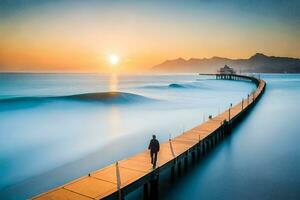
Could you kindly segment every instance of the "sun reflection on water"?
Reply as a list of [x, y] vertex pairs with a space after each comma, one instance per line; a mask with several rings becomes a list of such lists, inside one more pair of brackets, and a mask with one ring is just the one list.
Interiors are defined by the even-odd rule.
[[110, 74], [109, 83], [109, 90], [110, 92], [114, 92], [118, 90], [118, 74], [114, 72]]
[[108, 118], [108, 125], [109, 125], [108, 127], [109, 135], [114, 136], [116, 136], [121, 133], [120, 128], [121, 130], [120, 125], [120, 112], [118, 108], [119, 107], [113, 106], [109, 109]]

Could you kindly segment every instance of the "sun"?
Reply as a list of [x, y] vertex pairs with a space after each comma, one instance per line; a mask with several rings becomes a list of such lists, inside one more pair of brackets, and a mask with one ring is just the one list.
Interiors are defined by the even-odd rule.
[[108, 60], [110, 64], [114, 65], [118, 64], [120, 59], [119, 56], [115, 55], [116, 54], [111, 54], [110, 56], [109, 54]]

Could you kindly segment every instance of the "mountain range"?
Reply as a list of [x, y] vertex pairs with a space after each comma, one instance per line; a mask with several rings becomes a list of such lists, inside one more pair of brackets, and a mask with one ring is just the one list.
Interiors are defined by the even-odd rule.
[[201, 59], [197, 58], [192, 58], [187, 60], [182, 58], [171, 60], [167, 60], [160, 64], [154, 66], [151, 70], [158, 72], [188, 72], [211, 73], [216, 73], [218, 69], [219, 69], [225, 65], [227, 65], [233, 68], [238, 72], [243, 72], [266, 73], [300, 73], [300, 59], [298, 58], [268, 56], [261, 53], [256, 53], [256, 54], [247, 59], [232, 59], [220, 57], [205, 58]]

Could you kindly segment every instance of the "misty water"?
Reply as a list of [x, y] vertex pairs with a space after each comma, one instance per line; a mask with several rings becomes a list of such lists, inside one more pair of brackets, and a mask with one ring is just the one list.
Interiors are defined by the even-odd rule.
[[[94, 74], [0, 74], [0, 199], [24, 199], [63, 184], [97, 169], [139, 152], [145, 149], [152, 134], [156, 134], [159, 140], [163, 142], [202, 122], [210, 115], [216, 115], [227, 108], [230, 103], [237, 103], [255, 88], [250, 82], [214, 80], [210, 77], [202, 77], [195, 74], [165, 75], [127, 75], [117, 76]], [[288, 190], [288, 184], [291, 191], [290, 196], [297, 195], [294, 186], [299, 186], [299, 178], [295, 169], [299, 169], [299, 149], [296, 145], [299, 138], [297, 132], [299, 128], [296, 121], [300, 111], [295, 102], [299, 99], [300, 75], [263, 75], [268, 84], [267, 92], [248, 118], [236, 129], [234, 135], [218, 146], [201, 164], [197, 165], [185, 176], [181, 178], [174, 184], [162, 186], [166, 192], [161, 193], [162, 198], [171, 199], [184, 199], [190, 195], [205, 199], [252, 199], [258, 197], [264, 197], [271, 192], [279, 193], [278, 187]], [[112, 90], [120, 91], [113, 95], [107, 92]]]
[[192, 167], [189, 172], [180, 178], [173, 184], [165, 184], [160, 195], [164, 199], [182, 200], [185, 199], [208, 199], [213, 200], [226, 199], [230, 200], [235, 199], [249, 199], [280, 200], [284, 199], [293, 200], [300, 199], [300, 147], [299, 143], [300, 139], [300, 109], [299, 105], [300, 95], [300, 75], [278, 75], [263, 75], [262, 77], [267, 83], [267, 88], [265, 93], [262, 98], [246, 118], [233, 132], [232, 136], [223, 141], [201, 162]]

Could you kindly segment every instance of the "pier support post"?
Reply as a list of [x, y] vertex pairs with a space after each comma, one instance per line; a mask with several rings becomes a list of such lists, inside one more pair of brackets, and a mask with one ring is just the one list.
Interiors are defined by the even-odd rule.
[[208, 142], [206, 140], [204, 143], [204, 155], [206, 155], [208, 151]]
[[174, 181], [175, 179], [175, 166], [174, 164], [171, 168], [171, 181]]
[[229, 129], [230, 125], [230, 122], [225, 120], [223, 125], [224, 133], [225, 136], [229, 135], [230, 131], [230, 127]]
[[180, 160], [177, 164], [177, 168], [178, 176], [181, 176], [181, 162]]
[[187, 171], [188, 167], [188, 154], [184, 159], [184, 165], [185, 173]]
[[216, 133], [214, 137], [214, 146], [216, 146], [218, 142], [217, 139], [217, 137], [218, 133]]
[[145, 200], [149, 200], [149, 184], [147, 183], [145, 183], [143, 187], [143, 199]]
[[152, 180], [150, 182], [150, 198], [151, 200], [154, 199], [158, 199], [158, 187], [159, 179], [157, 174], [156, 177]]
[[198, 144], [197, 149], [197, 159], [199, 160], [201, 156], [201, 144]]
[[220, 129], [219, 136], [219, 141], [221, 142], [223, 139], [223, 131], [224, 130]]
[[210, 141], [209, 138], [206, 142], [206, 155], [210, 150]]
[[194, 149], [192, 152], [192, 163], [195, 163], [196, 157], [196, 153]]
[[200, 143], [200, 157], [204, 156], [204, 143], [202, 140]]
[[201, 156], [204, 156], [205, 154], [205, 143], [203, 140], [201, 143]]

